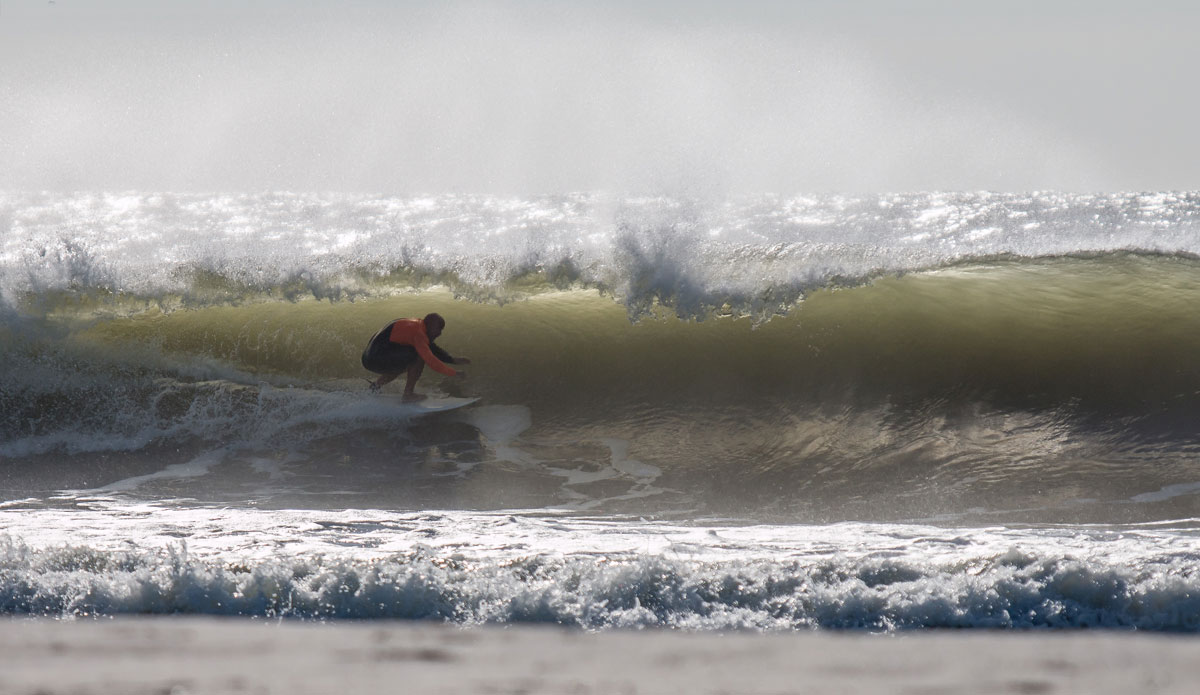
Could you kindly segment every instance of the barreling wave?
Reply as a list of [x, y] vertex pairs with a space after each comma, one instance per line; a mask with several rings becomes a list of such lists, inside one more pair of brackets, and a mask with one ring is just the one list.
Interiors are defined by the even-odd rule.
[[[468, 381], [422, 384], [511, 410], [500, 433], [468, 414], [478, 441], [448, 455], [443, 440], [408, 447], [457, 471], [491, 460], [512, 468], [513, 481], [450, 496], [473, 507], [588, 505], [647, 513], [685, 510], [807, 518], [924, 518], [981, 509], [1056, 518], [1175, 518], [1187, 498], [1131, 498], [1199, 480], [1200, 346], [1200, 197], [1190, 194], [1088, 196], [968, 194], [806, 199], [755, 198], [704, 208], [661, 199], [612, 200], [597, 194], [520, 201], [462, 196], [403, 200], [340, 196], [9, 195], [0, 209], [7, 229], [0, 265], [5, 369], [0, 386], [0, 455], [29, 467], [79, 469], [100, 457], [128, 473], [146, 472], [144, 458], [181, 465], [216, 449], [234, 453], [204, 461], [292, 456], [313, 460], [385, 461], [394, 453], [357, 444], [396, 430], [397, 410], [364, 399], [359, 355], [367, 339], [390, 319], [439, 311], [449, 319], [442, 347], [475, 360]], [[113, 482], [116, 477], [61, 474], [72, 485]]]
[[6, 306], [38, 312], [80, 301], [130, 310], [146, 303], [168, 309], [308, 297], [337, 300], [388, 296], [396, 292], [440, 284], [466, 300], [503, 302], [537, 291], [592, 288], [615, 297], [637, 318], [660, 306], [690, 320], [720, 313], [764, 318], [785, 312], [815, 288], [857, 285], [878, 277], [1003, 257], [1026, 258], [1091, 255], [1128, 251], [1195, 257], [1200, 251], [1200, 195], [1188, 192], [1096, 196], [1056, 194], [918, 194], [860, 197], [785, 198], [761, 196], [709, 204], [658, 198], [627, 199], [595, 194], [518, 199], [460, 195], [402, 199], [347, 195], [0, 194], [0, 297]]

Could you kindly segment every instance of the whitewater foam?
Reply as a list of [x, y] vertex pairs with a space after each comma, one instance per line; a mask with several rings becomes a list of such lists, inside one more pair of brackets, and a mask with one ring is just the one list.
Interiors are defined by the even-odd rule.
[[819, 627], [894, 630], [934, 627], [1059, 628], [1099, 627], [1192, 632], [1200, 628], [1200, 611], [1192, 568], [1200, 548], [1193, 521], [1154, 526], [1020, 529], [851, 524], [824, 526], [682, 526], [654, 522], [526, 513], [255, 512], [234, 510], [137, 508], [92, 501], [93, 511], [0, 513], [9, 534], [0, 544], [3, 611], [50, 616], [176, 613], [329, 619], [402, 618], [476, 623], [551, 622], [594, 629], [656, 626], [689, 629], [795, 630]]
[[1005, 255], [1029, 258], [1131, 250], [1159, 253], [1200, 254], [1194, 193], [1088, 195], [977, 193], [805, 198], [747, 197], [716, 203], [584, 194], [526, 199], [468, 196], [403, 199], [353, 195], [271, 194], [213, 195], [152, 193], [55, 195], [7, 193], [0, 196], [4, 243], [0, 250], [0, 296], [7, 306], [27, 305], [31, 297], [66, 293], [94, 297], [107, 293], [168, 307], [244, 301], [253, 297], [351, 299], [440, 283], [474, 300], [507, 300], [539, 287], [594, 287], [617, 296], [637, 316], [663, 303], [682, 316], [700, 317], [716, 310], [763, 317], [785, 310], [815, 288]]

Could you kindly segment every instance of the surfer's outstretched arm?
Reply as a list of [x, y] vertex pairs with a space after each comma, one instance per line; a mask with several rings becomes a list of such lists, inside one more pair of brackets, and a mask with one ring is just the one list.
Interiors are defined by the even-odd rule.
[[470, 364], [471, 360], [465, 357], [455, 357], [451, 355], [435, 343], [430, 341], [429, 347], [434, 356], [443, 363], [456, 365], [461, 364]]

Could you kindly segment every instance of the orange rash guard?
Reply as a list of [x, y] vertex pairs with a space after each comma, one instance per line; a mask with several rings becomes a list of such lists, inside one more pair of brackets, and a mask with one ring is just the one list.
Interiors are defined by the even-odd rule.
[[455, 376], [458, 372], [435, 357], [429, 347], [429, 340], [423, 319], [397, 319], [391, 326], [389, 340], [395, 343], [412, 346], [427, 365], [439, 372], [448, 376]]

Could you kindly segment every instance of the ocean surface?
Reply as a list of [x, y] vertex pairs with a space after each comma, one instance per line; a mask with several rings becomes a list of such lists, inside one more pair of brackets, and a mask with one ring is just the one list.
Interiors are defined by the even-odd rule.
[[[335, 194], [8, 193], [0, 195], [0, 610], [9, 615], [71, 617], [149, 614], [239, 615], [265, 619], [413, 619], [458, 623], [556, 623], [588, 629], [664, 627], [697, 630], [1096, 628], [1200, 632], [1200, 193], [1074, 194], [923, 193], [867, 196], [745, 196], [715, 202], [593, 193], [527, 198], [451, 195], [407, 198]], [[461, 410], [417, 417], [391, 399], [369, 395], [359, 355], [372, 335], [392, 319], [434, 311], [448, 319], [439, 346], [472, 360], [464, 380], [425, 371], [418, 392], [480, 398]]]

